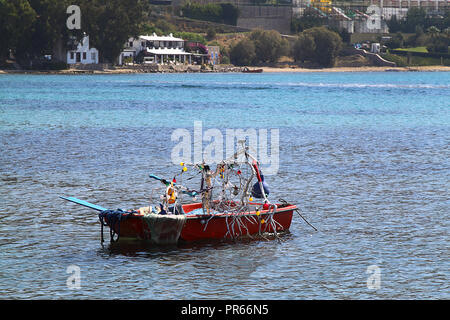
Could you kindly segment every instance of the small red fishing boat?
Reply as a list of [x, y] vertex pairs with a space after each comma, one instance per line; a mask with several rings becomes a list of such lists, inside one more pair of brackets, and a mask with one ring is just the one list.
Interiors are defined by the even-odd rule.
[[293, 211], [297, 206], [286, 204], [279, 204], [265, 210], [257, 210], [263, 205], [255, 203], [252, 211], [239, 214], [229, 213], [204, 214], [190, 213], [202, 208], [202, 203], [185, 204], [181, 207], [185, 214], [177, 215], [142, 214], [139, 209], [136, 214], [122, 213], [128, 217], [121, 222], [120, 226], [113, 220], [105, 221], [108, 226], [114, 228], [114, 232], [119, 235], [122, 239], [127, 238], [143, 240], [149, 240], [158, 244], [174, 243], [179, 241], [184, 242], [188, 242], [211, 239], [230, 239], [268, 233], [279, 233], [288, 230], [292, 221]]
[[251, 69], [247, 67], [246, 67], [241, 71], [244, 73], [262, 73], [263, 71], [263, 69], [262, 68], [256, 69]]
[[[98, 211], [101, 225], [101, 233], [103, 242], [103, 227], [109, 227], [111, 242], [128, 239], [147, 241], [156, 245], [206, 240], [233, 239], [244, 237], [263, 236], [269, 233], [277, 237], [279, 233], [289, 230], [294, 212], [298, 207], [283, 200], [278, 203], [272, 203], [268, 200], [269, 190], [259, 167], [259, 163], [244, 149], [245, 161], [238, 162], [236, 153], [231, 160], [220, 162], [214, 171], [205, 163], [194, 165], [194, 174], [201, 174], [201, 185], [199, 190], [189, 189], [176, 181], [187, 171], [187, 165], [183, 162], [181, 173], [177, 175], [170, 181], [163, 179], [151, 174], [150, 177], [159, 181], [165, 186], [165, 193], [160, 197], [161, 203], [155, 206], [142, 207], [136, 210], [124, 211], [120, 209], [112, 210], [72, 197], [61, 197], [61, 198]], [[201, 196], [201, 202], [181, 203], [182, 195], [188, 195], [195, 198]], [[251, 181], [255, 176], [257, 180], [250, 191]], [[213, 191], [219, 193], [216, 200], [212, 199]], [[254, 202], [253, 197], [264, 200], [261, 202]], [[246, 165], [246, 176], [242, 164]]]
[[102, 227], [101, 235], [103, 239], [103, 226], [110, 227], [111, 242], [116, 242], [120, 239], [125, 240], [138, 240], [149, 241], [155, 244], [174, 244], [180, 242], [190, 242], [206, 240], [234, 239], [244, 237], [251, 237], [255, 235], [276, 234], [289, 230], [293, 216], [293, 212], [297, 207], [288, 203], [274, 204], [267, 207], [260, 203], [252, 203], [252, 210], [238, 214], [232, 213], [223, 213], [205, 214], [201, 213], [202, 203], [185, 204], [181, 206], [182, 214], [169, 214], [165, 215], [150, 213], [150, 207], [144, 207], [135, 211], [109, 210], [73, 197], [61, 197], [66, 200], [100, 211], [99, 216]]

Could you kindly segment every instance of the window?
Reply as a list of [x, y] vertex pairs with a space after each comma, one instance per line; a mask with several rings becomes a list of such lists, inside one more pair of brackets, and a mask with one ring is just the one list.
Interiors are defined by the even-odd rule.
[[83, 60], [86, 60], [87, 59], [87, 55], [86, 52], [83, 52]]
[[72, 50], [70, 53], [70, 59], [73, 60], [74, 58], [74, 53]]
[[93, 52], [91, 54], [91, 60], [94, 61], [96, 60], [96, 54], [97, 53]]
[[133, 41], [130, 41], [129, 43], [129, 47], [133, 47]]

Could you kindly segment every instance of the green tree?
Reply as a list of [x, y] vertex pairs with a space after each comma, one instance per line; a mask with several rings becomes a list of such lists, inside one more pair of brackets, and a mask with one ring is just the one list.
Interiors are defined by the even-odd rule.
[[431, 38], [433, 38], [440, 33], [440, 31], [436, 26], [432, 26], [428, 28], [427, 29], [427, 33], [430, 34]]
[[[385, 44], [388, 48], [393, 49], [400, 48], [404, 47], [405, 43], [405, 40], [403, 34], [400, 32], [398, 32], [388, 40]], [[412, 40], [414, 40], [413, 38]]]
[[431, 30], [433, 34], [427, 47], [428, 52], [439, 53], [448, 53], [448, 48], [450, 44], [450, 36], [444, 32], [440, 33], [435, 32], [435, 30]]
[[[45, 54], [53, 54], [58, 43], [65, 46], [69, 37], [75, 37], [80, 40], [84, 32], [90, 36], [91, 45], [99, 50], [100, 61], [115, 62], [129, 37], [138, 35], [148, 11], [148, 0], [142, 0], [38, 0], [0, 0], [0, 59], [4, 60], [11, 50], [18, 60], [26, 62], [41, 57]], [[78, 5], [81, 9], [81, 30], [68, 30], [66, 23], [67, 16], [66, 9], [71, 4]]]
[[204, 45], [206, 45], [207, 41], [205, 37], [202, 35], [198, 33], [190, 32], [175, 32], [173, 36], [178, 37], [190, 42], [198, 42]]
[[222, 15], [223, 23], [233, 25], [237, 25], [237, 20], [239, 16], [239, 9], [238, 7], [231, 3], [220, 3], [220, 5], [222, 9]]
[[215, 22], [221, 22], [223, 13], [222, 8], [219, 4], [210, 3], [206, 4], [192, 3], [187, 2], [182, 8], [183, 15], [184, 15], [193, 19], [204, 20]]
[[326, 25], [328, 21], [327, 16], [311, 7], [306, 7], [301, 17], [294, 17], [291, 21], [291, 29], [294, 33], [301, 32], [307, 29], [320, 26]]
[[231, 47], [230, 54], [230, 58], [231, 62], [235, 65], [241, 66], [252, 65], [254, 61], [256, 56], [255, 51], [255, 47], [254, 42], [246, 38], [241, 40], [235, 45]]
[[414, 33], [417, 27], [420, 26], [424, 30], [425, 30], [432, 26], [435, 26], [439, 29], [444, 29], [450, 25], [450, 10], [446, 10], [444, 16], [436, 15], [428, 15], [424, 8], [412, 7], [408, 9], [407, 15], [403, 20], [399, 20], [394, 16], [387, 22], [389, 29], [391, 33], [399, 32], [410, 33]]
[[213, 27], [209, 27], [211, 28], [208, 28], [207, 32], [206, 37], [208, 40], [209, 41], [213, 40], [214, 38], [215, 40], [216, 35], [216, 31]]
[[209, 3], [205, 4], [193, 3], [188, 2], [183, 5], [181, 9], [184, 16], [194, 19], [203, 20], [234, 25], [236, 25], [239, 13], [239, 9], [233, 4], [229, 3]]
[[295, 42], [293, 46], [293, 57], [295, 61], [298, 61], [305, 62], [305, 60], [313, 60], [316, 51], [316, 47], [314, 38], [311, 34], [303, 33], [301, 33]]
[[416, 26], [422, 26], [424, 29], [427, 25], [427, 18], [426, 11], [422, 8], [415, 7], [411, 7], [407, 12], [406, 18], [403, 29], [398, 31], [408, 32], [412, 33], [416, 31], [415, 30]]
[[142, 27], [141, 23], [145, 20], [148, 10], [148, 2], [144, 0], [129, 0], [125, 1], [119, 0], [79, 0], [82, 16], [82, 30], [88, 34], [90, 38], [90, 43], [92, 47], [96, 47], [99, 51], [99, 58], [100, 62], [106, 62], [115, 63], [125, 43], [129, 37], [138, 36], [139, 32]]
[[24, 46], [23, 41], [29, 40], [32, 32], [32, 27], [36, 20], [37, 15], [34, 9], [32, 8], [27, 0], [0, 0], [0, 59], [3, 60], [8, 57], [10, 50], [16, 56], [25, 56], [28, 54], [19, 49]]
[[278, 31], [272, 30], [269, 31], [258, 29], [252, 32], [249, 36], [249, 39], [254, 42], [256, 58], [257, 62], [267, 63], [266, 62], [272, 63], [277, 61], [280, 57], [289, 53], [289, 44], [287, 40], [283, 39]]
[[140, 34], [147, 34], [149, 35], [155, 33], [158, 35], [161, 35], [165, 33], [158, 27], [154, 24], [152, 23], [146, 22], [140, 25]]
[[387, 21], [387, 25], [390, 33], [394, 33], [402, 30], [403, 26], [402, 22], [398, 20], [396, 15], [393, 15], [390, 20]]
[[442, 20], [441, 21], [441, 29], [445, 30], [446, 29], [450, 28], [450, 10], [447, 10], [445, 13], [445, 14]]
[[69, 35], [74, 33], [68, 30], [66, 24], [67, 15], [66, 14], [66, 10], [69, 5], [69, 1], [65, 0], [28, 0], [30, 4], [37, 14], [37, 17], [33, 24], [30, 34], [30, 38], [22, 42], [24, 44], [23, 51], [27, 51], [30, 56], [39, 58], [46, 54], [52, 55], [56, 44], [59, 40], [66, 44]]
[[418, 25], [420, 26], [416, 26], [415, 31], [415, 35], [411, 38], [410, 45], [414, 47], [420, 46], [424, 46], [428, 40], [428, 36], [424, 33], [422, 26]]
[[315, 48], [313, 57], [310, 59], [313, 61], [324, 67], [330, 67], [334, 66], [336, 58], [342, 46], [342, 40], [338, 34], [324, 27], [315, 27], [306, 30], [301, 34], [303, 34], [312, 38], [314, 41]]
[[173, 24], [163, 19], [159, 19], [155, 22], [155, 26], [162, 31], [163, 34], [175, 33], [177, 31], [177, 27]]
[[295, 33], [304, 31], [304, 30], [325, 25], [328, 23], [328, 19], [326, 15], [321, 11], [311, 7], [306, 7], [303, 13], [300, 17], [296, 17], [292, 18], [291, 23], [291, 31]]

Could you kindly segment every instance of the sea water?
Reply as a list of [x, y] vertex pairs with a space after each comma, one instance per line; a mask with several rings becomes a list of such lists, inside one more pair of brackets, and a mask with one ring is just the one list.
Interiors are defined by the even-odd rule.
[[[375, 299], [450, 299], [449, 229], [450, 133], [450, 72], [393, 73], [317, 73], [72, 75], [0, 75], [0, 299]], [[155, 248], [139, 244], [101, 245], [97, 212], [62, 200], [58, 196], [74, 196], [108, 208], [136, 209], [158, 199], [157, 182], [148, 177], [149, 172], [169, 179], [181, 169], [170, 160], [175, 142], [170, 138], [175, 129], [185, 128], [191, 132], [197, 120], [205, 130], [215, 128], [223, 132], [230, 128], [279, 130], [279, 168], [275, 175], [266, 176], [272, 202], [282, 198], [298, 205], [303, 216], [317, 228], [317, 233], [296, 214], [289, 232], [276, 241], [216, 242]]]

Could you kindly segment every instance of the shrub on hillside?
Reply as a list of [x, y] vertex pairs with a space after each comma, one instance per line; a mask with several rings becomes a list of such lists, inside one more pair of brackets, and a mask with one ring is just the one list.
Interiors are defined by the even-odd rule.
[[191, 3], [187, 2], [189, 3], [184, 4], [181, 9], [184, 16], [194, 19], [201, 20], [211, 21], [212, 22], [236, 25], [239, 12], [238, 8], [234, 4], [228, 3], [218, 3], [220, 4], [212, 3], [203, 4], [195, 3]]
[[308, 60], [314, 62], [323, 67], [330, 67], [334, 66], [336, 58], [342, 46], [342, 40], [338, 34], [324, 27], [316, 27], [305, 30], [301, 33], [295, 43], [293, 53], [295, 61], [303, 61]]
[[249, 36], [249, 40], [253, 41], [255, 47], [256, 61], [258, 63], [272, 63], [277, 62], [280, 57], [284, 56], [289, 54], [289, 44], [287, 40], [283, 39], [278, 31], [272, 30], [268, 31], [267, 30], [254, 30]]
[[232, 64], [240, 66], [244, 66], [253, 64], [256, 56], [255, 51], [255, 47], [254, 42], [246, 38], [244, 38], [231, 48], [230, 53], [230, 59]]
[[435, 53], [447, 53], [450, 51], [448, 50], [450, 43], [450, 37], [442, 33], [443, 34], [439, 34], [432, 37], [428, 46], [427, 47], [428, 52]]
[[316, 49], [314, 38], [311, 34], [301, 33], [298, 38], [295, 42], [293, 46], [293, 56], [295, 61], [305, 62], [307, 60], [312, 60], [314, 56]]

